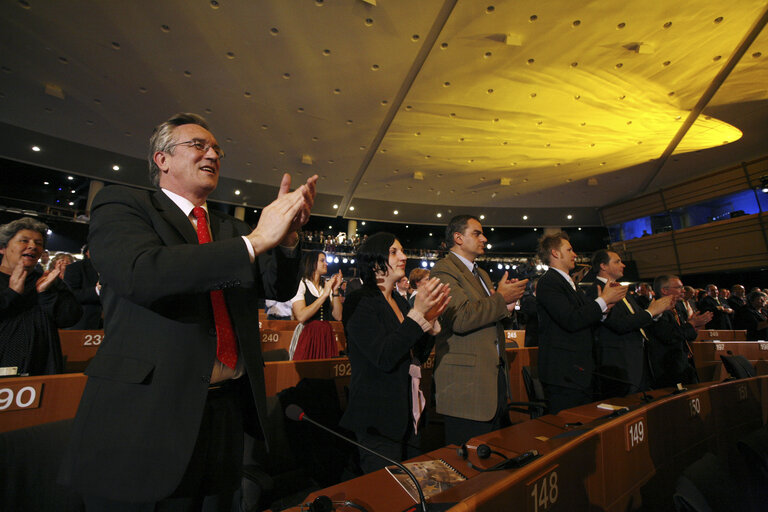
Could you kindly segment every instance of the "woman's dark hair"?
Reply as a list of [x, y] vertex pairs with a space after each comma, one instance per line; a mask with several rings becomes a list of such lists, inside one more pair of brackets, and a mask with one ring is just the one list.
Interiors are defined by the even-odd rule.
[[376, 272], [383, 272], [387, 273], [389, 269], [388, 261], [390, 248], [396, 239], [395, 235], [385, 232], [379, 232], [367, 238], [360, 246], [357, 252], [357, 265], [360, 276], [363, 282], [363, 286], [377, 288]]
[[[318, 250], [313, 250], [304, 252], [301, 262], [300, 273], [300, 278], [312, 281], [318, 264], [319, 256], [324, 253]], [[322, 275], [320, 284], [324, 286]]]

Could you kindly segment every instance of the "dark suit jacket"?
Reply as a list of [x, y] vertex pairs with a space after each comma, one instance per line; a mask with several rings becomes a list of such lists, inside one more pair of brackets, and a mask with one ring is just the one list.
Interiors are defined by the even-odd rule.
[[[646, 357], [644, 347], [644, 339], [640, 331], [641, 327], [649, 337], [648, 329], [653, 320], [649, 313], [639, 306], [629, 293], [626, 298], [631, 310], [624, 301], [616, 303], [595, 331], [595, 356], [597, 372], [631, 382], [631, 386], [603, 379], [604, 390], [615, 391], [607, 395], [617, 396], [638, 392], [643, 384], [644, 361]], [[602, 282], [596, 281], [585, 289], [587, 297], [594, 300], [597, 296], [597, 286], [603, 286]]]
[[83, 330], [94, 330], [102, 328], [102, 307], [99, 295], [96, 292], [95, 287], [99, 280], [99, 276], [90, 259], [86, 258], [81, 261], [75, 262], [67, 266], [64, 279], [83, 308], [83, 314], [79, 321], [68, 329]]
[[766, 317], [761, 312], [754, 309], [750, 306], [744, 306], [735, 313], [735, 329], [747, 331], [746, 338], [749, 341], [768, 340], [768, 328], [758, 329], [758, 323], [766, 321]]
[[255, 264], [250, 263], [247, 248], [240, 236], [251, 232], [247, 224], [211, 209], [210, 224], [214, 242], [199, 246], [193, 224], [162, 191], [148, 192], [110, 185], [98, 193], [92, 207], [89, 242], [94, 265], [100, 270], [105, 318], [105, 339], [86, 372], [88, 379], [74, 423], [70, 448], [60, 479], [81, 491], [119, 501], [156, 501], [170, 495], [178, 485], [189, 462], [197, 438], [216, 353], [216, 336], [209, 291], [222, 288], [247, 375], [234, 383], [243, 392], [244, 416], [256, 425], [267, 417], [257, 306], [258, 293], [262, 288], [277, 301], [289, 300], [296, 288], [297, 265], [276, 250], [273, 255], [260, 255]]
[[475, 421], [488, 421], [493, 419], [498, 409], [498, 372], [500, 357], [507, 369], [503, 321], [509, 317], [505, 302], [501, 294], [494, 293], [494, 288], [489, 276], [484, 270], [478, 268], [478, 274], [490, 292], [490, 297], [476, 276], [450, 251], [447, 256], [436, 263], [430, 275], [451, 286], [452, 299], [441, 317], [441, 332], [436, 336], [435, 345], [436, 367], [434, 373], [438, 413]]
[[593, 357], [593, 326], [599, 322], [602, 316], [601, 308], [596, 301], [587, 299], [582, 292], [574, 290], [561, 274], [550, 268], [538, 281], [536, 296], [537, 300], [539, 320], [539, 353], [538, 366], [540, 379], [544, 384], [579, 389], [583, 391], [591, 388], [592, 373], [594, 368]]
[[699, 303], [698, 307], [699, 311], [704, 312], [709, 311], [713, 313], [712, 320], [706, 324], [705, 329], [724, 330], [730, 330], [732, 328], [729, 316], [717, 308], [722, 305], [720, 301], [710, 296], [705, 296]]
[[390, 439], [402, 439], [411, 420], [410, 381], [409, 370], [411, 361], [410, 350], [421, 363], [426, 361], [433, 346], [434, 338], [424, 332], [419, 324], [406, 316], [409, 308], [406, 300], [396, 292], [392, 294], [405, 320], [400, 322], [380, 290], [364, 286], [345, 298], [342, 320], [344, 325], [349, 358], [352, 370], [349, 403], [340, 425], [350, 430], [365, 433], [371, 427]]
[[672, 386], [678, 383], [688, 384], [698, 382], [693, 360], [688, 358], [688, 349], [686, 343], [696, 339], [697, 333], [693, 326], [687, 322], [687, 314], [684, 307], [678, 302], [675, 306], [681, 323], [678, 324], [672, 311], [665, 311], [660, 318], [654, 321], [650, 329], [649, 356], [653, 378], [653, 388], [659, 388]]

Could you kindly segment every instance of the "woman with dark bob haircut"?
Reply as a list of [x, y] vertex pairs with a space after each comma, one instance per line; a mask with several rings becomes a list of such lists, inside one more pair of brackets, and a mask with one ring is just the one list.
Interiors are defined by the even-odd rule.
[[59, 277], [60, 268], [44, 273], [36, 267], [45, 247], [48, 227], [39, 221], [26, 217], [0, 226], [0, 253], [2, 257], [0, 264], [0, 368], [16, 367], [16, 374], [40, 375], [62, 373], [63, 365], [58, 328], [68, 327], [76, 323], [82, 315], [82, 308], [69, 288]]
[[[413, 307], [410, 311], [407, 301], [394, 291], [395, 283], [405, 275], [406, 257], [398, 240], [391, 233], [377, 233], [363, 242], [356, 255], [358, 268], [364, 285], [347, 296], [344, 303], [342, 319], [346, 335], [348, 354], [352, 369], [349, 403], [340, 424], [355, 433], [359, 442], [395, 460], [405, 460], [418, 454], [420, 420], [425, 404], [424, 397], [419, 388], [421, 365], [428, 357], [434, 343], [433, 336], [441, 330], [437, 319], [450, 301], [450, 289], [436, 278], [423, 281]], [[360, 449], [361, 468], [367, 473], [383, 468], [387, 463]]]

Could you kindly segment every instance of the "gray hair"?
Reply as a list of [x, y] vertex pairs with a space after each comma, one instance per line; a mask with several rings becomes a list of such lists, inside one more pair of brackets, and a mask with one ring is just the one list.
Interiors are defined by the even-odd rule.
[[48, 236], [47, 232], [49, 228], [46, 224], [30, 217], [24, 217], [0, 226], [0, 248], [6, 248], [10, 240], [21, 230], [33, 230], [42, 234], [44, 246], [47, 241]]
[[156, 127], [150, 139], [148, 160], [149, 162], [149, 177], [150, 181], [155, 187], [159, 187], [160, 177], [160, 170], [154, 161], [154, 154], [159, 151], [166, 152], [173, 154], [173, 148], [170, 147], [174, 141], [173, 136], [176, 127], [188, 124], [195, 124], [209, 130], [207, 122], [203, 117], [193, 113], [178, 113]]

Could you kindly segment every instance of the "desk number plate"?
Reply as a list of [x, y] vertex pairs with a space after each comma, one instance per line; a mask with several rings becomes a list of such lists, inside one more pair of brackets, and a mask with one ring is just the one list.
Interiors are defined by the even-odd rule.
[[626, 424], [625, 429], [626, 451], [628, 452], [641, 445], [646, 443], [647, 437], [646, 420], [644, 416]]
[[7, 386], [0, 387], [0, 413], [16, 410], [38, 408], [39, 406], [43, 384], [39, 382], [28, 384], [11, 384]]
[[768, 351], [768, 343], [759, 343], [759, 350], [764, 351]]
[[528, 497], [526, 510], [529, 512], [544, 512], [552, 509], [558, 501], [559, 495], [559, 488], [557, 466], [527, 485], [526, 488]]
[[725, 346], [724, 343], [714, 343], [715, 349], [717, 351], [721, 351], [725, 350]]
[[701, 409], [700, 397], [695, 397], [688, 400], [689, 407], [690, 417], [696, 417], [700, 415]]

